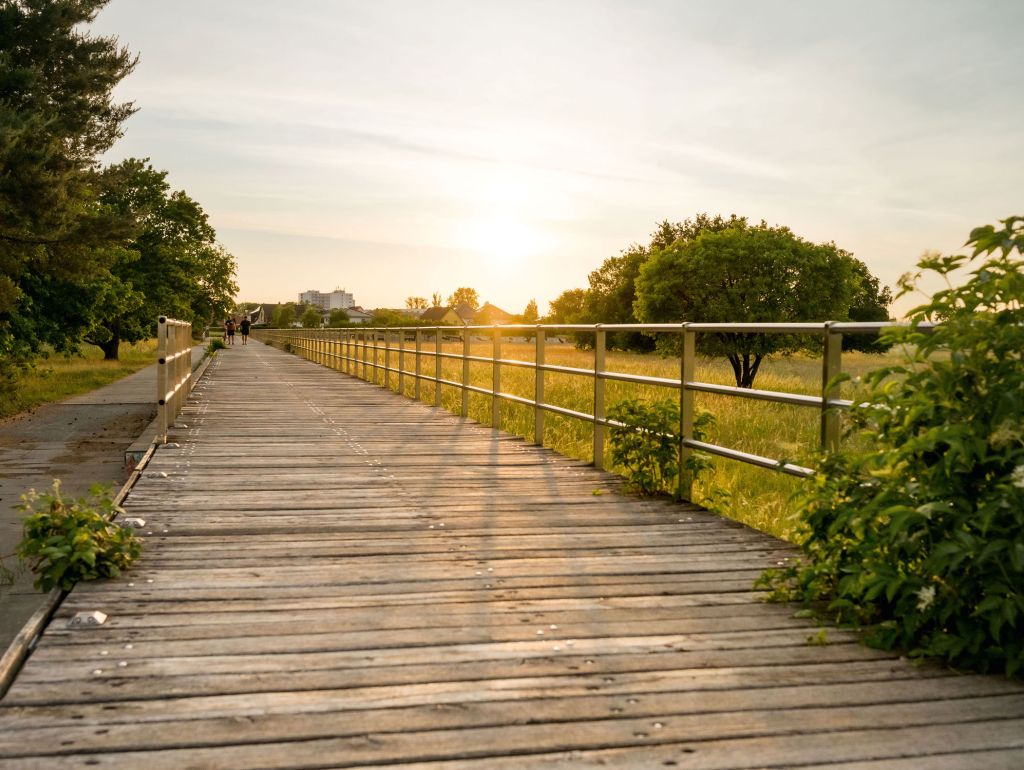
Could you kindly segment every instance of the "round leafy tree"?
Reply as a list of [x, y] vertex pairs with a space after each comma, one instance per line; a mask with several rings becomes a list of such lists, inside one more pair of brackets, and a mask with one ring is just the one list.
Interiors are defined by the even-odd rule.
[[[986, 226], [971, 232], [972, 256], [926, 256], [918, 266], [947, 278], [947, 287], [910, 313], [910, 326], [889, 330], [887, 337], [907, 350], [904, 364], [875, 371], [867, 379], [868, 395], [852, 412], [849, 431], [860, 436], [849, 444], [862, 447], [827, 456], [806, 500], [801, 562], [767, 574], [764, 583], [775, 586], [778, 598], [800, 598], [807, 602], [826, 600], [838, 619], [867, 627], [869, 643], [918, 655], [939, 656], [955, 665], [1019, 675], [1024, 669], [1024, 306], [1024, 217], [1010, 217], [1000, 227]], [[966, 282], [956, 287], [948, 280], [953, 271], [973, 267]], [[913, 287], [919, 274], [900, 280], [904, 294]]]

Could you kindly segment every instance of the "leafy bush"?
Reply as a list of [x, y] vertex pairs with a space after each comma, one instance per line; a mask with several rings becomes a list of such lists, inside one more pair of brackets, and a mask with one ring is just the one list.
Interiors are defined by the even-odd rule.
[[[680, 415], [678, 402], [668, 399], [651, 402], [628, 398], [613, 405], [608, 409], [608, 419], [622, 424], [611, 426], [609, 433], [613, 463], [624, 468], [629, 487], [640, 494], [653, 495], [662, 492], [674, 492], [679, 473], [679, 435]], [[699, 441], [714, 421], [710, 412], [700, 412], [694, 418], [694, 435]], [[692, 453], [685, 470], [694, 478], [710, 464], [704, 454]]]
[[226, 349], [227, 347], [222, 338], [211, 338], [207, 346], [207, 352], [211, 354], [219, 350]]
[[[837, 619], [866, 627], [868, 642], [884, 648], [901, 648], [915, 655], [940, 656], [955, 665], [1019, 675], [1024, 669], [1024, 310], [1024, 216], [1004, 220], [1002, 230], [989, 225], [971, 232], [972, 256], [926, 256], [918, 265], [947, 279], [947, 287], [911, 313], [911, 326], [887, 332], [888, 339], [905, 346], [906, 362], [868, 375], [866, 403], [852, 409], [850, 432], [860, 434], [866, 449], [842, 451], [826, 458], [805, 499], [802, 561], [766, 574], [760, 583], [775, 588], [776, 598], [797, 598], [809, 603], [824, 599]], [[986, 257], [960, 288], [949, 283], [950, 272], [967, 266], [981, 255]], [[904, 294], [913, 287], [920, 273], [900, 280]], [[931, 334], [919, 326], [928, 320], [942, 323]]]
[[60, 494], [60, 480], [54, 480], [52, 492], [37, 493], [34, 489], [23, 495], [19, 509], [27, 515], [24, 524], [24, 537], [17, 547], [17, 553], [37, 575], [34, 585], [42, 591], [50, 591], [54, 586], [68, 591], [77, 581], [117, 576], [137, 559], [141, 552], [141, 540], [128, 528], [123, 528], [110, 520], [119, 509], [114, 503], [109, 488], [97, 484], [92, 487], [88, 498], [66, 499]]

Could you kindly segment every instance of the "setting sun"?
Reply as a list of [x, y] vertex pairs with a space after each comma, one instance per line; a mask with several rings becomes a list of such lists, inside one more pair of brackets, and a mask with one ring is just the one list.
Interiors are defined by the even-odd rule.
[[463, 239], [463, 244], [496, 266], [510, 266], [518, 264], [527, 258], [535, 255], [543, 248], [544, 238], [537, 230], [519, 219], [509, 216], [495, 216], [470, 222], [466, 228]]

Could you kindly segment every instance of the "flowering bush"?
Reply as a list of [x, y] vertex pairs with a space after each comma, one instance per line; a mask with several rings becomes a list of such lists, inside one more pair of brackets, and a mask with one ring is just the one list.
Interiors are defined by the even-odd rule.
[[[865, 626], [869, 643], [921, 655], [939, 656], [956, 665], [1015, 674], [1024, 673], [1024, 307], [1024, 217], [1011, 217], [999, 227], [980, 227], [971, 233], [972, 256], [927, 256], [918, 265], [946, 278], [948, 287], [911, 312], [911, 326], [887, 331], [887, 340], [905, 347], [904, 364], [879, 370], [866, 377], [869, 391], [864, 403], [851, 409], [850, 433], [859, 433], [865, 450], [846, 450], [826, 457], [806, 497], [801, 537], [804, 557], [790, 566], [767, 573], [760, 583], [773, 588], [776, 598], [824, 601], [838, 620]], [[951, 271], [972, 266], [981, 256], [984, 260], [958, 288], [948, 282]], [[914, 286], [920, 273], [900, 280], [904, 294]], [[933, 332], [920, 325], [931, 320], [940, 324]]]

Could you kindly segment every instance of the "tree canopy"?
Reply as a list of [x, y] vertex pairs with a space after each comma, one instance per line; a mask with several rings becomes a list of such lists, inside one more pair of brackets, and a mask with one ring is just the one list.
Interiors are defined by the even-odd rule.
[[[114, 38], [89, 36], [80, 26], [90, 23], [107, 0], [52, 0], [29, 2], [0, 1], [0, 170], [0, 366], [26, 361], [45, 343], [61, 351], [74, 348], [91, 322], [87, 314], [78, 311], [88, 305], [92, 278], [118, 255], [109, 245], [125, 228], [97, 199], [96, 175], [97, 159], [121, 135], [121, 124], [135, 109], [131, 103], [115, 104], [111, 90], [134, 68], [135, 60]], [[64, 311], [65, 301], [74, 307]]]
[[312, 306], [308, 306], [303, 313], [300, 319], [301, 326], [306, 329], [319, 328], [322, 324], [322, 315], [318, 308]]
[[118, 342], [153, 335], [158, 314], [172, 315], [201, 324], [229, 310], [234, 292], [234, 259], [216, 243], [215, 234], [199, 204], [183, 192], [170, 192], [164, 173], [153, 169], [147, 161], [132, 159], [103, 170], [98, 159], [120, 137], [122, 122], [136, 110], [131, 103], [116, 104], [111, 96], [114, 88], [133, 68], [136, 60], [112, 38], [91, 36], [85, 29], [107, 0], [0, 0], [0, 271], [0, 380], [8, 380], [16, 366], [28, 364], [43, 346], [70, 353], [84, 340], [101, 346], [107, 358], [116, 358]]
[[479, 306], [479, 297], [478, 293], [475, 289], [468, 287], [459, 287], [448, 297], [448, 306], [453, 307], [457, 307], [461, 304], [466, 304], [475, 311]]
[[182, 191], [171, 191], [166, 179], [167, 172], [154, 169], [147, 160], [129, 159], [103, 171], [100, 201], [123, 221], [134, 223], [136, 236], [117, 250], [108, 272], [99, 281], [104, 300], [93, 305], [94, 322], [85, 340], [102, 348], [107, 359], [116, 358], [119, 341], [137, 341], [152, 336], [154, 320], [160, 314], [169, 315], [199, 325], [206, 325], [230, 312], [237, 287], [233, 282], [235, 260], [217, 244], [215, 232], [200, 205]]
[[331, 311], [329, 316], [328, 325], [331, 328], [339, 328], [348, 326], [350, 321], [348, 313], [344, 309], [338, 308]]
[[[855, 300], [860, 300], [865, 307], [872, 292], [878, 300], [877, 280], [872, 285], [867, 267], [833, 243], [815, 244], [796, 236], [787, 228], [748, 224], [745, 219], [733, 218], [722, 227], [696, 228], [694, 237], [683, 237], [653, 251], [636, 280], [636, 315], [642, 322], [792, 322], [848, 319]], [[726, 356], [733, 368], [738, 387], [750, 387], [765, 356], [804, 349], [815, 344], [815, 339], [802, 336], [728, 333], [700, 335], [697, 346], [705, 354]]]

